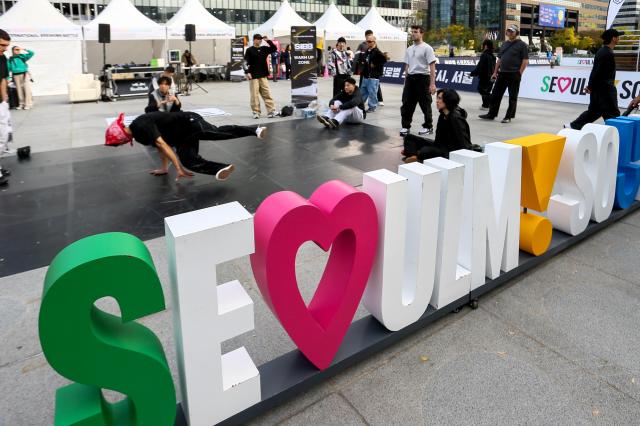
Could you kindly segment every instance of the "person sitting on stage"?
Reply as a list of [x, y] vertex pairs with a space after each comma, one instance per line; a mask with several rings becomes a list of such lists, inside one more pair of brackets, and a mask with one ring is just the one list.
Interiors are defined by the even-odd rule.
[[351, 76], [345, 79], [343, 90], [332, 99], [329, 104], [329, 108], [325, 114], [316, 116], [318, 121], [328, 128], [338, 129], [342, 123], [357, 124], [362, 123], [366, 117], [366, 113], [364, 110], [364, 105], [360, 91], [355, 80]]
[[438, 157], [449, 158], [449, 152], [461, 149], [475, 150], [480, 148], [471, 144], [470, 129], [466, 120], [467, 114], [465, 110], [459, 107], [460, 97], [454, 89], [439, 89], [437, 93], [436, 106], [440, 112], [436, 130], [435, 141], [430, 140], [413, 134], [408, 134], [404, 139], [404, 149], [401, 154], [406, 157], [403, 162], [408, 163], [418, 161], [422, 162], [426, 159]]
[[170, 87], [172, 93], [176, 93], [176, 85], [174, 80], [175, 70], [174, 66], [168, 65], [163, 71], [158, 73], [153, 76], [151, 83], [149, 86], [148, 93], [150, 94], [154, 92], [154, 91], [158, 89], [158, 80], [162, 77], [166, 77], [170, 78], [171, 82]]
[[160, 155], [162, 167], [149, 172], [155, 176], [166, 175], [170, 161], [177, 170], [176, 182], [180, 177], [193, 177], [193, 172], [215, 176], [217, 180], [222, 181], [227, 180], [234, 170], [233, 164], [224, 164], [206, 160], [199, 155], [199, 144], [201, 140], [222, 140], [252, 136], [256, 136], [260, 139], [264, 139], [267, 135], [267, 127], [225, 125], [217, 127], [205, 121], [203, 117], [193, 112], [179, 112], [172, 113], [154, 112], [138, 116], [129, 126], [125, 126], [123, 113], [107, 128], [105, 136], [105, 146], [117, 146], [129, 143], [133, 144], [133, 139], [143, 145], [156, 147]]
[[170, 89], [172, 81], [169, 77], [163, 76], [158, 79], [158, 89], [149, 94], [148, 105], [145, 109], [145, 113], [160, 111], [163, 112], [177, 112], [181, 110], [181, 102], [176, 95], [171, 92]]

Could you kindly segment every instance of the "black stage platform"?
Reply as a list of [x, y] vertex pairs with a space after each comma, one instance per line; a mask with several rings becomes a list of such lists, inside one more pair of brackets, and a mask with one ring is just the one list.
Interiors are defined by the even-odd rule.
[[201, 143], [201, 155], [208, 159], [236, 164], [236, 171], [228, 182], [216, 182], [213, 177], [201, 175], [175, 183], [175, 169], [168, 176], [156, 177], [149, 175], [148, 171], [159, 166], [157, 153], [138, 144], [116, 148], [100, 146], [70, 149], [33, 154], [31, 159], [20, 161], [15, 157], [2, 159], [2, 165], [12, 171], [9, 184], [0, 191], [0, 277], [48, 265], [56, 254], [67, 245], [85, 236], [110, 231], [128, 232], [144, 240], [164, 235], [163, 219], [168, 216], [237, 200], [253, 213], [267, 195], [283, 190], [293, 190], [304, 196], [310, 195], [317, 186], [329, 180], [339, 179], [355, 186], [361, 185], [363, 172], [385, 167], [395, 171], [400, 163], [401, 138], [393, 132], [371, 125], [346, 125], [338, 131], [325, 129], [316, 120], [301, 120], [269, 122], [269, 137], [264, 141], [253, 138]]

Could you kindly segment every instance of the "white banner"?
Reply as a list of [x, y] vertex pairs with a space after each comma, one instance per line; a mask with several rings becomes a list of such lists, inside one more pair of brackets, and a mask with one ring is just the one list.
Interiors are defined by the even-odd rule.
[[624, 2], [624, 0], [610, 0], [608, 10], [606, 29], [612, 28], [611, 27], [616, 17]]
[[592, 68], [594, 61], [594, 57], [567, 57], [563, 56], [560, 61], [560, 66], [583, 67], [587, 67]]
[[[523, 76], [519, 96], [525, 98], [584, 104], [589, 104], [589, 96], [584, 91], [591, 71], [590, 69], [568, 68], [527, 67]], [[620, 107], [626, 108], [631, 100], [640, 94], [640, 72], [624, 72], [618, 71], [616, 75], [616, 87], [618, 91], [618, 103]]]

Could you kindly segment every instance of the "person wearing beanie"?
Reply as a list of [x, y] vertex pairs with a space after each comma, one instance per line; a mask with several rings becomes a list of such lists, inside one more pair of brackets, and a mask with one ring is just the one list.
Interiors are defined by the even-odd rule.
[[157, 176], [166, 175], [168, 171], [169, 161], [173, 164], [177, 171], [176, 181], [183, 177], [191, 177], [195, 173], [213, 175], [219, 181], [227, 180], [235, 168], [232, 164], [219, 163], [207, 160], [199, 155], [199, 144], [201, 140], [222, 140], [254, 136], [263, 139], [267, 136], [267, 127], [259, 127], [227, 125], [217, 127], [209, 123], [196, 113], [180, 111], [168, 114], [163, 112], [154, 112], [138, 116], [128, 127], [124, 123], [124, 114], [120, 114], [118, 118], [107, 128], [105, 135], [105, 146], [118, 146], [128, 143], [133, 144], [134, 139], [139, 143], [146, 146], [155, 146], [159, 152], [162, 164], [161, 168], [153, 170], [149, 173]]
[[366, 117], [364, 104], [361, 93], [354, 78], [348, 77], [344, 83], [343, 90], [330, 101], [329, 106], [330, 106], [325, 115], [316, 115], [318, 121], [328, 128], [338, 129], [342, 123], [357, 124], [362, 123]]

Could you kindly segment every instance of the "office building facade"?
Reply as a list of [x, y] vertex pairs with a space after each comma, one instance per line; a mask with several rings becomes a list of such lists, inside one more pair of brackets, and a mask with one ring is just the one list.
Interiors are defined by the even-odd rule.
[[[281, 1], [256, 0], [200, 0], [204, 6], [215, 16], [230, 25], [235, 25], [237, 35], [244, 35], [270, 18], [280, 6]], [[64, 15], [75, 22], [83, 24], [88, 22], [101, 12], [108, 3], [108, 0], [75, 0], [64, 2], [54, 0], [50, 2]], [[132, 0], [133, 4], [148, 17], [156, 22], [163, 23], [170, 19], [180, 8], [183, 4], [183, 0]], [[376, 4], [381, 15], [390, 23], [404, 29], [409, 23], [412, 12], [412, 0], [377, 0]], [[290, 0], [291, 4], [298, 14], [311, 23], [315, 22], [324, 12], [331, 0]], [[336, 4], [345, 17], [353, 22], [357, 22], [365, 15], [372, 4], [372, 0], [336, 0]], [[1, 5], [0, 12], [5, 13], [13, 4], [14, 0], [3, 0]]]
[[625, 0], [614, 22], [614, 27], [618, 28], [622, 28], [634, 30], [640, 30], [640, 0]]

